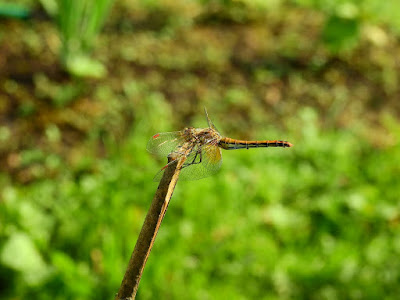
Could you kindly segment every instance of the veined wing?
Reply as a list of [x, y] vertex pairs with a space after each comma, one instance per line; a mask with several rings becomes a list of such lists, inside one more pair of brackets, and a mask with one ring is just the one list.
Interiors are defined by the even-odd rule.
[[147, 144], [147, 150], [151, 153], [161, 157], [165, 158], [172, 152], [176, 150], [179, 146], [183, 145], [184, 141], [181, 131], [176, 131], [174, 132], [158, 133], [152, 136], [152, 137]]
[[212, 144], [207, 144], [202, 146], [196, 146], [193, 150], [188, 156], [184, 165], [183, 166], [179, 179], [182, 180], [196, 180], [210, 176], [218, 172], [221, 166], [222, 162], [222, 157], [220, 148], [216, 145]]
[[[182, 168], [180, 173], [179, 180], [189, 181], [190, 180], [196, 180], [210, 176], [218, 172], [221, 166], [222, 162], [222, 157], [220, 148], [218, 146], [210, 144], [202, 145], [196, 145], [187, 157], [185, 162]], [[156, 181], [160, 181], [163, 175], [164, 170], [169, 165], [165, 165], [156, 175], [153, 180]]]
[[222, 158], [221, 151], [219, 147], [213, 144], [207, 144], [202, 146], [200, 145], [196, 145], [187, 157], [185, 162], [182, 168], [180, 173], [179, 180], [189, 181], [190, 180], [196, 180], [210, 176], [218, 172], [221, 166], [222, 162]]
[[209, 117], [208, 113], [205, 107], [204, 108], [204, 109], [208, 125], [208, 126], [218, 132], [217, 128], [215, 126]]

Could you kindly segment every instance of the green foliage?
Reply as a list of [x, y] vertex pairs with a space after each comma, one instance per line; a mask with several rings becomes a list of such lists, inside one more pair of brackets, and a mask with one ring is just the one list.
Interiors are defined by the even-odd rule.
[[[260, 299], [344, 299], [375, 299], [384, 294], [388, 299], [395, 299], [400, 291], [397, 283], [400, 277], [398, 227], [398, 177], [400, 173], [400, 149], [398, 135], [391, 146], [377, 149], [359, 135], [359, 130], [320, 130], [315, 110], [305, 108], [299, 118], [287, 121], [292, 125], [290, 140], [296, 145], [291, 149], [258, 149], [238, 151], [224, 151], [224, 164], [220, 173], [211, 178], [190, 182], [179, 182], [165, 219], [144, 273], [139, 291], [139, 299], [169, 298], [174, 299]], [[138, 109], [139, 118], [130, 137], [122, 147], [107, 146], [112, 151], [110, 157], [97, 162], [97, 172], [76, 177], [69, 170], [58, 181], [46, 180], [27, 187], [7, 185], [2, 192], [3, 205], [1, 233], [1, 264], [19, 278], [18, 293], [21, 297], [33, 297], [37, 299], [108, 299], [116, 292], [156, 186], [151, 180], [160, 165], [145, 152], [146, 140], [152, 134], [148, 129], [158, 119], [168, 118], [168, 110], [148, 110], [162, 105], [162, 100], [156, 98]], [[385, 122], [394, 134], [400, 125], [389, 116]], [[283, 132], [265, 131], [271, 137], [281, 137]], [[215, 125], [222, 127], [222, 120]]]
[[58, 0], [58, 10], [57, 17], [62, 43], [62, 60], [69, 72], [77, 76], [100, 77], [104, 76], [106, 72], [105, 67], [99, 62], [90, 58], [89, 53], [103, 25], [111, 7], [113, 0], [102, 0], [98, 1], [90, 0]]
[[[6, 160], [12, 171], [29, 171], [41, 179], [26, 185], [15, 183], [8, 174], [0, 174], [0, 282], [2, 299], [110, 299], [116, 293], [157, 185], [151, 179], [166, 161], [158, 161], [144, 151], [148, 138], [158, 131], [180, 130], [182, 126], [206, 126], [201, 107], [206, 105], [217, 128], [231, 137], [286, 139], [295, 145], [290, 149], [258, 149], [224, 152], [222, 171], [213, 177], [193, 182], [179, 182], [144, 272], [137, 299], [397, 299], [400, 292], [400, 246], [399, 229], [400, 123], [388, 113], [375, 122], [385, 128], [375, 129], [352, 117], [380, 104], [384, 94], [392, 104], [397, 98], [396, 43], [392, 55], [380, 44], [376, 47], [368, 45], [362, 55], [356, 51], [367, 23], [380, 40], [390, 40], [382, 24], [395, 32], [399, 21], [396, 1], [322, 1], [307, 0], [287, 1], [198, 1], [206, 6], [205, 13], [199, 5], [181, 12], [185, 1], [149, 0], [139, 6], [150, 11], [152, 26], [136, 29], [130, 10], [113, 24], [124, 29], [110, 39], [114, 52], [103, 51], [117, 62], [114, 73], [99, 83], [90, 80], [82, 84], [65, 78], [51, 78], [52, 72], [37, 72], [27, 82], [34, 90], [24, 90], [24, 73], [13, 74], [3, 82], [4, 93], [14, 99], [28, 99], [18, 106], [17, 115], [28, 125], [19, 131], [32, 127], [44, 134], [40, 137], [24, 135], [24, 140], [34, 140], [34, 147], [23, 150], [14, 145], [16, 129], [7, 118], [0, 128], [1, 149], [10, 150]], [[89, 9], [89, 2], [60, 1], [59, 23], [63, 38], [64, 60], [74, 75], [101, 75], [102, 71], [88, 56], [111, 3]], [[64, 129], [70, 127], [73, 133], [85, 136], [82, 148], [74, 147], [72, 156], [62, 156], [77, 135], [67, 136]], [[222, 22], [214, 27], [193, 18], [200, 11]], [[41, 0], [49, 12], [55, 11], [52, 0]], [[132, 129], [123, 135], [125, 113]], [[347, 60], [335, 57], [341, 50], [351, 54]], [[39, 110], [41, 122], [29, 124]], [[28, 43], [38, 46], [41, 40], [33, 38]], [[237, 25], [248, 22], [253, 30]], [[321, 40], [330, 51], [321, 51]], [[46, 101], [52, 101], [52, 108], [43, 105]], [[231, 27], [224, 20], [239, 23]], [[32, 47], [34, 54], [44, 49]], [[179, 29], [190, 31], [179, 36]], [[201, 24], [190, 32], [197, 21]], [[115, 36], [128, 35], [122, 40]]]
[[[19, 272], [24, 282], [29, 286], [34, 286], [43, 283], [49, 272], [49, 270], [44, 261], [40, 253], [29, 236], [25, 233], [14, 232], [3, 246], [1, 255], [0, 256], [0, 260], [3, 265]], [[25, 208], [29, 210], [29, 204], [26, 204]], [[36, 217], [33, 213], [32, 218]]]
[[363, 1], [353, 0], [338, 0], [334, 1], [328, 0], [292, 0], [292, 2], [312, 8], [322, 12], [326, 17], [326, 21], [324, 29], [322, 33], [322, 40], [333, 53], [347, 51], [358, 44], [360, 40], [360, 28], [368, 24], [374, 24], [387, 26], [397, 33], [400, 33], [400, 2], [396, 0], [390, 0], [383, 3], [378, 0], [367, 0]]
[[358, 40], [359, 36], [359, 28], [360, 24], [358, 20], [348, 19], [342, 18], [335, 16], [333, 16], [328, 19], [322, 32], [323, 37], [323, 41], [333, 53], [337, 53], [341, 50], [349, 50], [353, 47], [357, 45]]
[[30, 14], [30, 11], [25, 5], [21, 4], [4, 3], [0, 2], [0, 17], [5, 18], [16, 18], [23, 19], [27, 18]]

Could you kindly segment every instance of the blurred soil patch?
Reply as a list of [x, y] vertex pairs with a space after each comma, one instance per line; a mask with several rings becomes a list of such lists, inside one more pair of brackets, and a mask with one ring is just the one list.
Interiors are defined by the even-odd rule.
[[377, 131], [372, 137], [377, 145], [385, 144], [387, 137], [380, 121], [382, 113], [389, 113], [398, 117], [400, 112], [399, 95], [400, 44], [397, 37], [378, 26], [363, 26], [359, 44], [352, 50], [332, 55], [319, 40], [325, 17], [320, 13], [297, 7], [288, 7], [279, 13], [272, 12], [262, 18], [258, 16], [233, 20], [230, 13], [222, 16], [214, 11], [203, 11], [198, 8], [177, 13], [178, 8], [170, 7], [145, 11], [125, 3], [116, 5], [98, 42], [94, 55], [108, 67], [108, 75], [101, 79], [88, 79], [74, 78], [64, 72], [58, 61], [60, 43], [54, 23], [47, 17], [34, 17], [25, 21], [0, 20], [0, 171], [11, 173], [15, 180], [25, 183], [56, 174], [63, 164], [84, 171], [93, 167], [87, 161], [88, 157], [107, 155], [103, 141], [111, 140], [117, 143], [127, 134], [135, 116], [136, 108], [151, 95], [161, 95], [179, 117], [176, 126], [190, 125], [190, 119], [201, 112], [202, 106], [207, 106], [213, 115], [226, 116], [218, 121], [227, 130], [237, 133], [237, 137], [245, 137], [252, 129], [267, 123], [285, 127], [301, 106], [313, 106], [320, 114], [321, 126], [351, 128], [355, 122], [363, 120], [367, 127]]

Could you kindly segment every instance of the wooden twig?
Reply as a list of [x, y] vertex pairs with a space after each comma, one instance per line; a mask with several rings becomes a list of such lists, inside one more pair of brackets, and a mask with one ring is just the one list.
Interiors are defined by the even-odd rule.
[[114, 300], [131, 300], [135, 299], [141, 277], [147, 260], [153, 245], [158, 231], [167, 209], [180, 173], [181, 168], [186, 158], [186, 157], [172, 161], [165, 170], [157, 190], [150, 208], [147, 214], [130, 260], [119, 290]]

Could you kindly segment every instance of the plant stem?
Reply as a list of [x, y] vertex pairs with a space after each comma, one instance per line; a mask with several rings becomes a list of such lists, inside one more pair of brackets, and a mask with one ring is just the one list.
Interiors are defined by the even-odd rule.
[[172, 161], [165, 170], [151, 205], [144, 222], [125, 274], [115, 300], [131, 300], [135, 299], [141, 277], [147, 260], [153, 245], [158, 231], [167, 209], [180, 173], [181, 168], [186, 158], [186, 157]]

